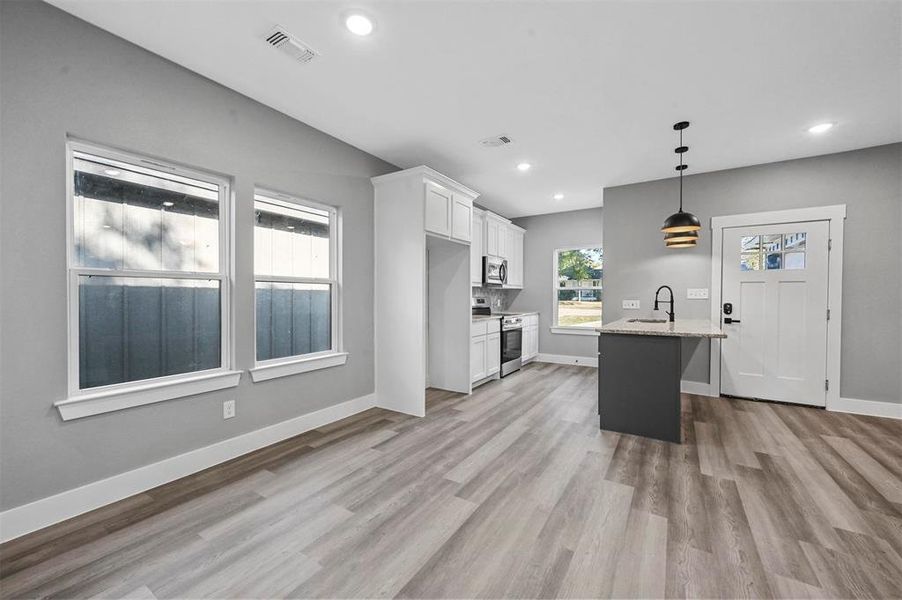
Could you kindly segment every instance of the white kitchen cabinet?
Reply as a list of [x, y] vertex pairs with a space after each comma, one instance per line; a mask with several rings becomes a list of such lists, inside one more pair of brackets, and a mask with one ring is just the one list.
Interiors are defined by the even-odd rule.
[[425, 230], [441, 236], [450, 236], [452, 232], [452, 192], [447, 189], [427, 180], [425, 184]]
[[471, 338], [470, 359], [470, 368], [471, 382], [475, 382], [487, 377], [487, 335], [481, 335]]
[[500, 216], [490, 212], [486, 212], [486, 247], [485, 254], [487, 255], [506, 258], [506, 240], [508, 220]]
[[527, 315], [523, 321], [523, 334], [522, 359], [524, 362], [535, 358], [538, 354], [538, 315]]
[[450, 202], [451, 212], [450, 218], [451, 224], [451, 238], [458, 241], [465, 242], [471, 242], [472, 238], [472, 216], [473, 206], [472, 199], [465, 195], [460, 193], [452, 193], [451, 204]]
[[486, 336], [487, 343], [486, 348], [486, 376], [494, 375], [500, 371], [500, 356], [501, 350], [500, 333], [491, 333]]
[[472, 285], [482, 285], [483, 281], [483, 256], [485, 253], [485, 242], [486, 224], [485, 211], [474, 207], [472, 211], [471, 243], [470, 247], [471, 255], [471, 281]]
[[506, 234], [505, 257], [508, 261], [508, 281], [505, 287], [519, 289], [523, 287], [524, 281], [524, 248], [525, 230], [513, 224], [508, 224], [506, 228]]

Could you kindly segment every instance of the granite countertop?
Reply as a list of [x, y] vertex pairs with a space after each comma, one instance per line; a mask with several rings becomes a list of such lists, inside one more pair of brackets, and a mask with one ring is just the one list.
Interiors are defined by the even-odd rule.
[[491, 315], [472, 315], [472, 322], [482, 321], [485, 320], [498, 319], [502, 318], [502, 315], [496, 314]]
[[493, 313], [490, 315], [472, 315], [472, 321], [475, 322], [488, 319], [499, 319], [507, 316], [511, 316], [515, 315], [519, 316], [538, 315], [538, 311], [527, 312], [517, 311], [503, 311]]
[[660, 323], [652, 323], [632, 322], [628, 319], [620, 319], [596, 329], [600, 334], [622, 334], [656, 336], [707, 338], [726, 338], [726, 335], [717, 324], [712, 323], [709, 319], [678, 319], [673, 323], [668, 322]]

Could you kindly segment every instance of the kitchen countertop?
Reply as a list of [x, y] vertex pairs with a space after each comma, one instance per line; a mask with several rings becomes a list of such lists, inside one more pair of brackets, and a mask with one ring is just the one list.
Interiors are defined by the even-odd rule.
[[472, 315], [472, 321], [475, 322], [488, 319], [499, 319], [507, 316], [511, 316], [515, 315], [518, 316], [539, 315], [538, 311], [527, 312], [513, 311], [505, 311], [501, 312], [497, 312], [490, 315]]
[[631, 322], [627, 319], [621, 319], [595, 329], [602, 334], [619, 334], [674, 337], [709, 338], [726, 338], [727, 336], [718, 325], [707, 319], [678, 319], [674, 322], [654, 323]]

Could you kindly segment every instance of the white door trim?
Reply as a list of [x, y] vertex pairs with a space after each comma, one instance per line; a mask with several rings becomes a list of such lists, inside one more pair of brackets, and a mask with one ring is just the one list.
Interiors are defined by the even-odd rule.
[[[840, 410], [840, 382], [843, 252], [844, 221], [846, 217], [846, 205], [824, 206], [711, 217], [712, 246], [710, 287], [711, 291], [710, 317], [712, 322], [719, 322], [721, 318], [723, 229], [735, 227], [767, 225], [811, 221], [829, 221], [829, 238], [831, 246], [828, 267], [828, 308], [830, 312], [830, 319], [827, 324], [827, 358], [826, 373], [830, 384], [826, 394], [826, 410]], [[712, 339], [710, 353], [710, 380], [712, 393], [719, 395], [721, 387], [721, 343], [719, 339]]]

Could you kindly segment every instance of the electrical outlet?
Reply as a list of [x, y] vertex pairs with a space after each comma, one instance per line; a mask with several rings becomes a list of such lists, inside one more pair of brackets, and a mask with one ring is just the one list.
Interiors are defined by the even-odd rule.
[[629, 300], [622, 300], [622, 309], [636, 310], [640, 309], [640, 301], [637, 299], [633, 299]]
[[687, 288], [687, 299], [709, 299], [709, 290], [706, 288]]
[[232, 399], [233, 400], [227, 400], [223, 402], [223, 419], [229, 419], [235, 417], [236, 413], [236, 400]]

